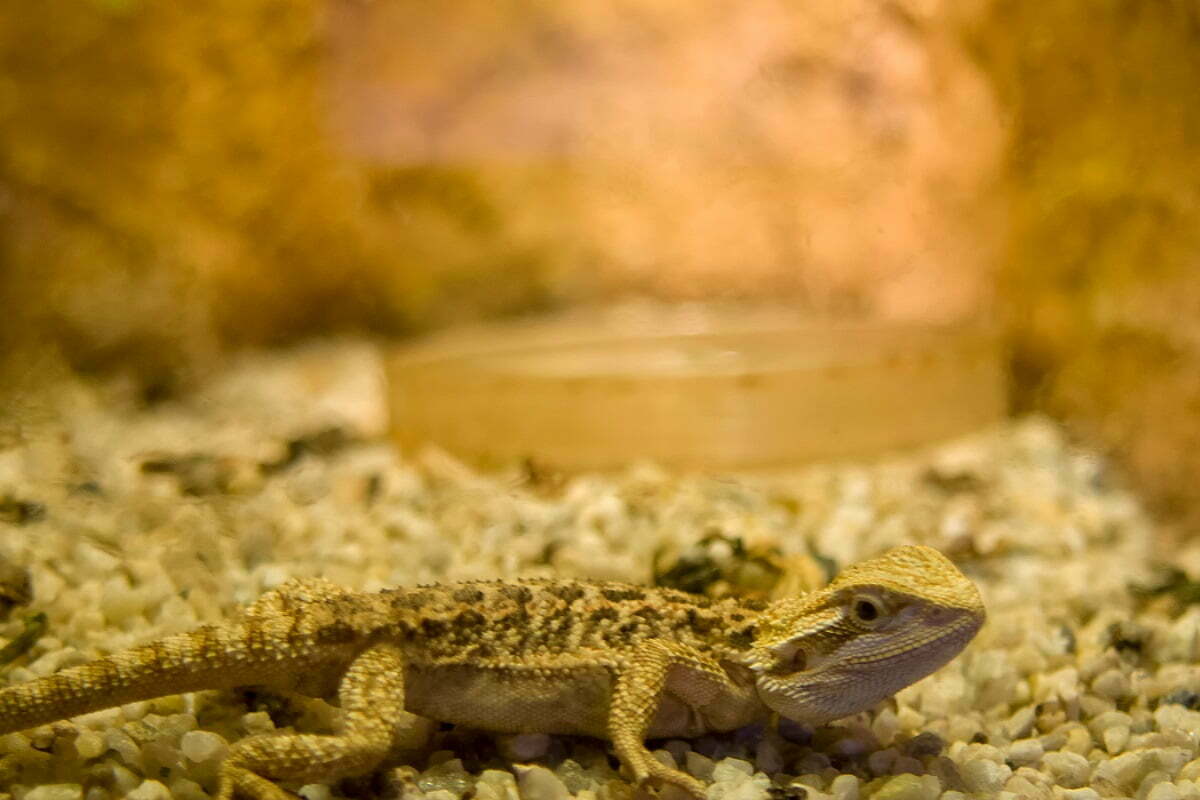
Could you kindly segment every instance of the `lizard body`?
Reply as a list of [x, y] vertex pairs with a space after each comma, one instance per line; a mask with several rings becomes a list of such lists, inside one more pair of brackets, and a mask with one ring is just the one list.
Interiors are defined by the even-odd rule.
[[733, 599], [717, 601], [669, 589], [567, 580], [476, 582], [357, 594], [321, 580], [294, 581], [264, 595], [230, 625], [204, 627], [0, 690], [0, 734], [138, 700], [197, 690], [257, 685], [315, 696], [336, 696], [345, 715], [336, 735], [267, 734], [237, 741], [221, 769], [218, 799], [231, 800], [236, 793], [258, 800], [290, 798], [273, 780], [310, 781], [370, 772], [404, 739], [407, 713], [493, 731], [579, 734], [608, 738], [636, 780], [674, 784], [702, 798], [703, 783], [650, 757], [645, 738], [684, 737], [738, 728], [774, 713], [816, 724], [866, 709], [933, 671], [957, 654], [981, 626], [985, 615], [977, 588], [943, 556], [928, 547], [905, 546], [846, 569], [827, 589], [771, 603]]

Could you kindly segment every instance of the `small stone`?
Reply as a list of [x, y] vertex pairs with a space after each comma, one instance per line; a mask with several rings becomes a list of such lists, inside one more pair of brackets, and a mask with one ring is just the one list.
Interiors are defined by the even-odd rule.
[[1132, 791], [1149, 771], [1155, 767], [1156, 759], [1152, 752], [1141, 750], [1124, 753], [1099, 763], [1094, 770], [1093, 778], [1096, 783], [1108, 783], [1123, 791]]
[[811, 727], [799, 722], [785, 718], [779, 720], [778, 729], [779, 734], [786, 740], [799, 745], [807, 745], [812, 741], [813, 730]]
[[1061, 797], [1065, 800], [1100, 800], [1100, 795], [1095, 789], [1088, 787], [1083, 788], [1067, 789], [1062, 792]]
[[941, 791], [940, 783], [936, 777], [930, 775], [920, 776], [909, 774], [903, 774], [887, 779], [871, 796], [872, 800], [937, 800]]
[[1090, 765], [1086, 758], [1073, 752], [1065, 751], [1045, 753], [1042, 760], [1044, 765], [1054, 777], [1057, 784], [1065, 788], [1080, 788], [1087, 783], [1090, 772]]
[[1007, 793], [1019, 798], [1034, 798], [1045, 794], [1044, 790], [1041, 790], [1032, 782], [1023, 776], [1013, 775], [1006, 783], [1002, 794]]
[[298, 794], [305, 800], [332, 800], [333, 795], [332, 790], [327, 784], [306, 784], [299, 789]]
[[83, 796], [82, 786], [79, 784], [64, 783], [41, 785], [29, 790], [24, 796], [26, 800], [80, 800]]
[[180, 740], [180, 749], [187, 759], [194, 762], [203, 762], [221, 758], [229, 751], [229, 744], [218, 734], [206, 731], [195, 730], [185, 733]]
[[1174, 730], [1182, 730], [1194, 734], [1200, 733], [1200, 712], [1191, 710], [1180, 704], [1160, 704], [1153, 714], [1156, 726], [1161, 731]]
[[901, 730], [919, 730], [923, 728], [925, 724], [925, 717], [910, 706], [902, 706], [897, 713], [897, 722]]
[[[739, 784], [730, 787], [722, 794], [719, 790], [711, 795], [715, 800], [767, 800], [768, 796], [769, 784], [766, 780], [758, 781], [746, 779]], [[794, 795], [794, 800], [800, 800], [799, 795]], [[806, 791], [805, 799], [811, 794]]]
[[168, 788], [160, 781], [147, 779], [142, 782], [142, 783], [126, 795], [126, 800], [172, 800], [171, 794]]
[[1103, 732], [1102, 737], [1105, 749], [1110, 755], [1115, 755], [1124, 750], [1130, 739], [1130, 730], [1127, 726], [1119, 725], [1108, 728]]
[[1120, 711], [1112, 710], [1101, 713], [1090, 720], [1088, 727], [1095, 734], [1100, 735], [1106, 730], [1112, 727], [1122, 726], [1129, 728], [1133, 721], [1131, 715]]
[[858, 777], [846, 773], [834, 778], [829, 787], [830, 794], [837, 800], [859, 800], [860, 793]]
[[712, 774], [712, 779], [715, 783], [738, 782], [753, 774], [754, 768], [750, 762], [735, 758], [726, 758], [715, 765]]
[[755, 765], [756, 769], [770, 775], [780, 772], [784, 765], [783, 757], [777, 742], [771, 737], [765, 737], [756, 745], [755, 758]]
[[499, 749], [506, 759], [519, 762], [525, 762], [535, 760], [544, 756], [548, 752], [551, 740], [547, 734], [520, 734], [501, 738]]
[[1188, 762], [1179, 770], [1178, 777], [1181, 780], [1187, 780], [1194, 781], [1200, 778], [1200, 757]]
[[1145, 796], [1146, 800], [1181, 800], [1181, 794], [1179, 789], [1172, 783], [1168, 780], [1155, 784]]
[[1086, 755], [1093, 748], [1093, 741], [1087, 729], [1080, 725], [1071, 728], [1067, 735], [1063, 750], [1073, 752], [1080, 755]]
[[482, 773], [476, 783], [476, 795], [481, 798], [490, 797], [496, 800], [521, 800], [515, 775], [506, 771], [490, 769]]
[[565, 784], [555, 774], [545, 767], [538, 765], [516, 765], [515, 769], [518, 775], [518, 782], [520, 797], [524, 800], [570, 800], [570, 795]]
[[926, 730], [906, 742], [901, 749], [905, 755], [915, 758], [922, 758], [940, 755], [945, 747], [945, 741], [935, 733]]
[[690, 744], [683, 740], [675, 739], [667, 741], [664, 747], [673, 757], [676, 763], [680, 764], [685, 762], [687, 753], [691, 750]]
[[116, 751], [124, 762], [129, 766], [140, 769], [142, 765], [140, 748], [133, 738], [121, 728], [115, 728], [104, 732], [106, 748]]
[[1008, 759], [1018, 766], [1027, 765], [1033, 765], [1040, 761], [1044, 753], [1044, 749], [1040, 740], [1035, 738], [1017, 739], [1009, 746]]
[[871, 725], [872, 732], [881, 745], [887, 746], [891, 744], [899, 729], [898, 717], [891, 707], [887, 706], [877, 714]]
[[98, 757], [105, 751], [106, 747], [104, 736], [98, 732], [90, 730], [81, 730], [75, 740], [75, 745], [76, 751], [83, 759], [90, 759]]
[[976, 759], [960, 765], [960, 773], [968, 790], [975, 793], [988, 794], [994, 794], [1000, 791], [1012, 773], [1012, 768], [1005, 764], [985, 759]]
[[715, 762], [711, 759], [695, 751], [688, 751], [685, 758], [685, 764], [687, 772], [703, 781], [711, 781], [713, 777]]
[[268, 713], [264, 711], [245, 713], [241, 719], [242, 726], [247, 735], [260, 735], [275, 732], [275, 726], [273, 721]]
[[874, 775], [879, 776], [890, 774], [892, 765], [898, 756], [898, 751], [894, 748], [888, 748], [886, 749], [877, 751], [868, 756], [867, 763], [868, 770]]
[[1022, 708], [1010, 717], [1004, 726], [1005, 733], [1009, 739], [1018, 739], [1026, 737], [1032, 732], [1036, 719], [1035, 706], [1030, 705]]
[[465, 771], [461, 759], [453, 758], [432, 766], [419, 776], [417, 780], [418, 787], [428, 795], [436, 791], [444, 790], [449, 792], [456, 798], [464, 796], [472, 787], [474, 783], [474, 778]]
[[108, 771], [108, 777], [113, 789], [118, 796], [130, 794], [129, 793], [142, 782], [141, 778], [123, 765], [119, 764], [113, 764]]
[[577, 796], [582, 791], [592, 791], [599, 783], [593, 772], [589, 770], [572, 758], [566, 758], [553, 770], [567, 787], [570, 793]]
[[1129, 696], [1131, 692], [1131, 687], [1129, 679], [1120, 669], [1110, 668], [1100, 673], [1092, 682], [1092, 690], [1101, 697], [1113, 701]]
[[197, 782], [182, 778], [178, 778], [170, 782], [169, 789], [170, 796], [175, 800], [209, 800], [209, 796]]
[[1189, 742], [1189, 748], [1174, 746], [1159, 747], [1154, 754], [1159, 768], [1171, 775], [1177, 775], [1188, 761], [1191, 754], [1191, 748], [1195, 745]]

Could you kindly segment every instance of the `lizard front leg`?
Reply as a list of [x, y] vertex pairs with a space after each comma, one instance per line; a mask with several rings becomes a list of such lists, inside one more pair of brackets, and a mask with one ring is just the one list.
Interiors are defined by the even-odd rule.
[[392, 750], [402, 732], [399, 728], [399, 722], [412, 716], [404, 710], [403, 657], [398, 648], [389, 644], [379, 644], [365, 650], [354, 659], [339, 682], [338, 695], [345, 718], [336, 735], [288, 734], [270, 734], [254, 736], [236, 743], [222, 766], [217, 800], [231, 800], [238, 794], [258, 800], [291, 800], [292, 796], [267, 779], [323, 781], [368, 772], [379, 764]]
[[608, 733], [618, 756], [632, 771], [638, 784], [653, 780], [679, 787], [696, 797], [703, 798], [707, 789], [702, 782], [680, 771], [666, 766], [652, 756], [644, 741], [667, 694], [672, 695], [693, 711], [724, 697], [739, 697], [745, 690], [734, 685], [717, 662], [697, 651], [674, 642], [651, 640], [638, 650], [630, 664], [617, 674], [608, 720]]

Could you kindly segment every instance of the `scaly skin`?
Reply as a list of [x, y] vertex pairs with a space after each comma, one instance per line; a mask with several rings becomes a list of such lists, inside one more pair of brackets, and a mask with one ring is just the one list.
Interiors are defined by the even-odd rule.
[[579, 734], [608, 738], [637, 781], [674, 785], [703, 798], [703, 783], [650, 757], [645, 738], [685, 737], [737, 728], [776, 713], [814, 725], [869, 708], [948, 662], [972, 639], [986, 617], [978, 591], [943, 555], [927, 547], [906, 546], [848, 568], [826, 589], [769, 604], [735, 599], [716, 601], [668, 589], [564, 580], [462, 583], [358, 594], [322, 581], [295, 581], [263, 596], [230, 626], [207, 626], [0, 691], [0, 735], [138, 700], [197, 690], [256, 685], [317, 696], [336, 696], [345, 714], [335, 735], [275, 734], [249, 737], [234, 744], [222, 768], [218, 798], [230, 800], [237, 794], [258, 800], [291, 798], [274, 780], [310, 782], [370, 772], [417, 728], [415, 715], [492, 731]]

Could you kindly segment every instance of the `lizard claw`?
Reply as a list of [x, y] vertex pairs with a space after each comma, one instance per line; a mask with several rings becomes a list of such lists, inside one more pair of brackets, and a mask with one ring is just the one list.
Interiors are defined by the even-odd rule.
[[653, 786], [660, 789], [660, 793], [669, 788], [680, 790], [693, 798], [704, 799], [707, 791], [705, 784], [693, 777], [679, 770], [666, 766], [652, 757], [633, 768], [635, 783], [639, 788]]

